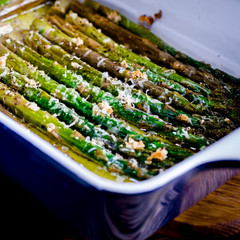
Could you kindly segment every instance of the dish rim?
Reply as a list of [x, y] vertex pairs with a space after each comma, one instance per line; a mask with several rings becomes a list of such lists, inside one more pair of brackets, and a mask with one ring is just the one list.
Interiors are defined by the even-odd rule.
[[[240, 128], [236, 129], [221, 139], [195, 154], [181, 161], [153, 178], [142, 181], [136, 183], [118, 182], [101, 177], [95, 174], [56, 148], [48, 142], [35, 134], [28, 129], [6, 115], [0, 111], [0, 122], [8, 128], [29, 142], [56, 162], [65, 168], [80, 180], [81, 179], [99, 190], [123, 194], [140, 194], [153, 191], [162, 187], [168, 183], [199, 166], [206, 163], [217, 162], [222, 160], [229, 161], [240, 161], [240, 150], [238, 142], [240, 143]], [[235, 140], [239, 138], [239, 142]]]

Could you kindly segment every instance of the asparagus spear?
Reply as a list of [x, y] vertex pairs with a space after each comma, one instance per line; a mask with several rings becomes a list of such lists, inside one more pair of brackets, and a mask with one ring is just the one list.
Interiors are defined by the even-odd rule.
[[4, 84], [0, 82], [0, 101], [12, 111], [27, 122], [31, 123], [35, 126], [40, 128], [46, 133], [72, 148], [73, 150], [89, 159], [107, 167], [108, 171], [118, 172], [122, 174], [126, 174], [137, 179], [142, 180], [146, 179], [150, 177], [152, 173], [138, 167], [135, 161], [133, 164], [119, 156], [114, 154], [108, 150], [104, 149], [104, 148], [86, 141], [84, 137], [78, 132], [68, 127], [63, 124], [56, 118], [51, 115], [47, 112], [40, 110], [38, 106], [28, 101], [19, 94], [13, 91]]
[[128, 44], [132, 50], [148, 57], [153, 61], [157, 63], [163, 64], [168, 67], [172, 68], [176, 70], [180, 73], [198, 82], [203, 82], [212, 89], [217, 90], [222, 93], [226, 93], [224, 89], [221, 85], [221, 82], [215, 78], [211, 75], [205, 72], [201, 72], [190, 66], [184, 64], [175, 59], [170, 55], [156, 48], [154, 44], [147, 40], [141, 38], [125, 29], [110, 21], [104, 17], [92, 11], [92, 9], [82, 5], [82, 4], [75, 0], [71, 4], [71, 8], [82, 16], [87, 18], [106, 33], [117, 41], [124, 44]]
[[[76, 13], [70, 11], [70, 13], [66, 15], [66, 19], [69, 23], [66, 22], [57, 16], [52, 16], [48, 18], [52, 22], [65, 32], [71, 36], [78, 35], [83, 39], [87, 46], [91, 48], [101, 54], [104, 55], [114, 61], [122, 62], [123, 60], [126, 64], [133, 72], [136, 68], [140, 68], [142, 72], [146, 73], [149, 80], [155, 83], [158, 83], [170, 89], [175, 90], [184, 95], [188, 95], [188, 91], [181, 85], [178, 83], [184, 84], [191, 89], [198, 93], [202, 93], [206, 95], [209, 95], [211, 91], [196, 83], [189, 80], [187, 81], [182, 77], [177, 77], [173, 80], [177, 80], [177, 82], [170, 79], [168, 79], [169, 71], [165, 70], [167, 74], [164, 76], [159, 75], [159, 74], [149, 70], [150, 69], [145, 69], [138, 65], [134, 64], [136, 57], [139, 58], [139, 56], [124, 48], [105, 35], [100, 31], [94, 27], [85, 19], [78, 17]], [[192, 97], [190, 96], [195, 93], [191, 92], [188, 97]], [[97, 41], [98, 45], [95, 41], [93, 45], [93, 39]], [[75, 28], [71, 25], [68, 23], [74, 24]], [[80, 33], [76, 31], [75, 29], [79, 29]], [[199, 95], [195, 96], [197, 101], [198, 96]], [[202, 102], [200, 98], [198, 101]], [[86, 35], [89, 37], [87, 39]], [[124, 55], [124, 57], [121, 56]]]
[[200, 148], [209, 144], [208, 140], [202, 136], [197, 136], [193, 134], [185, 128], [179, 127], [174, 127], [166, 122], [152, 115], [147, 114], [130, 106], [124, 105], [110, 94], [91, 84], [84, 80], [83, 80], [81, 76], [77, 75], [66, 69], [56, 62], [47, 59], [28, 47], [21, 44], [17, 41], [12, 40], [10, 41], [4, 41], [4, 44], [10, 49], [26, 60], [32, 63], [44, 71], [51, 76], [55, 78], [60, 82], [65, 84], [70, 87], [76, 88], [81, 95], [86, 98], [87, 96], [91, 102], [97, 102], [99, 107], [108, 114], [111, 115], [112, 112], [118, 116], [130, 122], [140, 128], [144, 127], [148, 130], [153, 130], [157, 132], [162, 136], [167, 138], [173, 141]]
[[[53, 16], [49, 17], [49, 20], [70, 36], [79, 37], [84, 40], [84, 44], [96, 51], [103, 56], [107, 57], [113, 61], [117, 61], [122, 66], [118, 66], [118, 67], [125, 77], [131, 79], [136, 78], [137, 73], [140, 67], [141, 74], [146, 76], [144, 81], [148, 80], [154, 83], [174, 91], [176, 91], [181, 94], [192, 102], [192, 103], [199, 104], [206, 107], [210, 106], [215, 103], [210, 101], [205, 97], [198, 93], [202, 93], [208, 96], [211, 91], [198, 84], [193, 82], [185, 81], [183, 77], [176, 76], [175, 79], [178, 79], [180, 83], [183, 83], [192, 89], [196, 91], [196, 93], [187, 89], [183, 86], [178, 83], [161, 76], [157, 73], [151, 71], [135, 64], [131, 61], [135, 61], [136, 57], [140, 57], [130, 52], [129, 54], [125, 54], [127, 59], [121, 58], [122, 52], [122, 46], [118, 46], [114, 41], [110, 40], [110, 38], [101, 33], [84, 19], [77, 17], [75, 13], [70, 12], [70, 14], [66, 15], [67, 22], [57, 16]], [[105, 46], [104, 47], [90, 38], [80, 32], [76, 31], [76, 26], [80, 31], [82, 31], [90, 37], [93, 37]], [[128, 73], [123, 69], [127, 67], [131, 69], [132, 72]], [[167, 75], [172, 74], [171, 71], [165, 70], [166, 77]], [[75, 27], [68, 23], [76, 24]], [[111, 44], [109, 47], [109, 43]]]
[[16, 72], [5, 69], [4, 70], [0, 68], [0, 73], [1, 81], [12, 88], [16, 89], [19, 92], [29, 101], [34, 102], [44, 110], [48, 111], [48, 112], [57, 116], [60, 120], [64, 122], [70, 127], [72, 127], [88, 138], [92, 141], [102, 145], [106, 148], [108, 148], [112, 151], [120, 153], [128, 157], [133, 157], [143, 162], [148, 158], [152, 151], [142, 151], [128, 148], [125, 142], [117, 137], [112, 135], [100, 128], [95, 126], [83, 117], [82, 117], [75, 113], [75, 111], [69, 108], [64, 104], [59, 101], [58, 99], [51, 96], [44, 91], [38, 88], [39, 84], [36, 83], [33, 79], [29, 79], [23, 76]]
[[[226, 105], [232, 105], [228, 103], [223, 104], [217, 101], [211, 100], [210, 101], [204, 100], [205, 106], [200, 105], [196, 105], [190, 102], [178, 93], [177, 92], [173, 92], [163, 88], [162, 91], [159, 88], [154, 90], [160, 94], [160, 99], [165, 102], [169, 101], [174, 105], [182, 108], [189, 112], [201, 113], [205, 112], [212, 115], [215, 115], [214, 110], [218, 111], [229, 117], [236, 122], [240, 121], [239, 120], [239, 114], [236, 112], [235, 107], [230, 107], [232, 108], [227, 110]], [[39, 20], [37, 19], [32, 23], [32, 28], [37, 30], [50, 40], [60, 45], [70, 52], [73, 52], [87, 61], [93, 63], [97, 58], [96, 53], [90, 50], [90, 52], [84, 48], [77, 46], [73, 43], [74, 38], [69, 37], [62, 33], [58, 29], [54, 28], [43, 19]], [[106, 65], [110, 66], [109, 61], [108, 59], [104, 59], [104, 63], [99, 65]], [[100, 61], [102, 63], [103, 58], [98, 58], [102, 60], [94, 63], [98, 66]], [[111, 66], [105, 70], [111, 70], [114, 65]], [[146, 83], [144, 78], [143, 81], [139, 81], [139, 84], [143, 82]], [[58, 27], [62, 27], [61, 23]], [[85, 58], [87, 54], [87, 59]]]
[[[111, 60], [120, 62], [124, 58], [119, 57], [125, 49], [120, 45], [115, 42], [92, 26], [87, 20], [79, 17], [74, 13], [70, 11], [66, 16], [67, 21], [73, 24], [75, 24], [75, 28], [62, 20], [61, 18], [52, 16], [49, 19], [61, 29], [65, 32], [71, 36], [79, 36], [78, 32], [74, 29], [77, 27], [79, 31], [83, 32], [89, 36], [110, 49], [108, 52], [106, 49], [101, 50], [101, 47], [97, 47], [96, 43], [92, 44], [92, 41], [86, 40], [86, 36], [80, 33], [80, 36], [89, 47], [97, 51], [103, 55], [110, 58]], [[167, 80], [167, 82], [165, 78], [159, 78], [159, 74], [153, 72], [148, 69], [141, 68], [142, 72], [147, 75], [147, 78], [151, 81], [159, 84], [171, 90], [175, 90], [188, 99], [193, 103], [212, 108], [213, 106], [222, 105], [221, 103], [223, 100], [223, 96], [219, 96], [219, 94], [214, 91], [210, 91], [206, 88], [196, 83], [186, 79], [172, 72], [172, 70], [164, 70], [165, 76], [170, 75], [174, 76], [174, 79], [185, 85], [196, 92], [193, 92], [176, 83], [171, 80]], [[124, 59], [125, 65], [130, 66], [132, 70], [136, 70], [135, 69], [132, 64], [138, 56], [127, 50], [128, 54], [125, 52], [126, 59]], [[226, 105], [234, 105], [234, 101], [228, 99], [224, 100]], [[202, 93], [208, 96], [211, 94], [212, 96], [207, 98], [198, 93]], [[109, 51], [116, 53], [118, 57], [112, 55]], [[142, 59], [145, 61], [147, 59]], [[150, 62], [149, 64], [154, 64]]]
[[[223, 96], [216, 91], [211, 91], [203, 86], [183, 77], [176, 74], [171, 70], [166, 70], [159, 68], [159, 66], [154, 67], [154, 63], [150, 63], [152, 68], [151, 71], [148, 69], [141, 68], [142, 72], [146, 73], [149, 80], [157, 84], [157, 83], [165, 87], [170, 89], [175, 90], [186, 97], [191, 101], [195, 103], [199, 103], [203, 105], [208, 106], [215, 105], [217, 101], [223, 102]], [[89, 23], [87, 19], [81, 18], [77, 16], [77, 14], [71, 11], [66, 16], [67, 21], [75, 25], [79, 30], [83, 32], [90, 37], [94, 39], [106, 47], [109, 47], [110, 50], [117, 53], [118, 51], [118, 55], [121, 56], [125, 49], [124, 49], [115, 42], [105, 35], [100, 31], [94, 27]], [[229, 99], [224, 99], [226, 105], [234, 105], [237, 96], [239, 92], [239, 89], [236, 85], [230, 84], [222, 86], [227, 91], [226, 95], [232, 92], [231, 98], [234, 98], [235, 100], [233, 101]], [[134, 70], [134, 66], [128, 60], [135, 61], [136, 57], [131, 51], [128, 55], [126, 52], [125, 56], [126, 60], [123, 61]], [[70, 26], [65, 26], [63, 21], [59, 21], [62, 23], [60, 25], [63, 30], [69, 34], [75, 30]], [[209, 101], [204, 97], [198, 94], [196, 96], [195, 91], [197, 93], [201, 93], [204, 95], [209, 96], [209, 93], [212, 97], [212, 101], [210, 98]], [[195, 92], [193, 92], [183, 88], [184, 87], [176, 83], [178, 82], [182, 84]], [[58, 18], [59, 19], [55, 19], [55, 24], [58, 26], [57, 22], [62, 19]], [[174, 81], [167, 79], [169, 74], [171, 79], [174, 79]], [[164, 78], [158, 74], [159, 73], [162, 75], [163, 73]], [[100, 47], [96, 49], [100, 52]], [[106, 51], [102, 51], [103, 53], [107, 54]], [[121, 58], [117, 60], [121, 62]], [[154, 73], [154, 69], [158, 73]], [[52, 17], [49, 18], [53, 21]], [[131, 58], [131, 53], [133, 55]], [[147, 59], [142, 59], [145, 61]], [[112, 55], [109, 56], [112, 57]]]
[[176, 120], [184, 122], [196, 127], [207, 126], [213, 128], [217, 128], [224, 127], [226, 123], [223, 118], [217, 117], [211, 117], [200, 116], [194, 117], [186, 113], [172, 108], [167, 105], [162, 103], [159, 101], [148, 96], [142, 92], [138, 90], [133, 89], [128, 85], [114, 79], [108, 76], [104, 77], [103, 74], [95, 69], [88, 66], [78, 58], [70, 55], [59, 46], [52, 44], [42, 36], [36, 32], [31, 32], [26, 36], [24, 38], [24, 42], [37, 51], [41, 54], [44, 55], [53, 60], [55, 60], [65, 66], [86, 78], [88, 81], [93, 83], [105, 90], [111, 92], [115, 96], [119, 96], [121, 93], [123, 98], [128, 98], [132, 99], [136, 106], [141, 108], [150, 109], [152, 113], [156, 114], [163, 118], [164, 120], [173, 122], [173, 124]]
[[111, 9], [92, 0], [85, 0], [84, 5], [88, 6], [106, 17], [111, 21], [118, 24], [139, 36], [147, 39], [156, 45], [159, 49], [164, 51], [168, 53], [174, 57], [178, 60], [184, 63], [192, 66], [196, 68], [201, 71], [206, 71], [212, 74], [217, 78], [223, 81], [228, 81], [236, 83], [239, 83], [239, 78], [234, 77], [218, 69], [214, 69], [208, 64], [201, 62], [190, 57], [183, 53], [178, 51], [158, 37], [151, 32], [147, 29], [133, 22], [118, 12]]
[[[118, 70], [119, 66], [112, 62], [108, 59], [103, 57], [97, 53], [83, 46], [76, 46], [74, 43], [77, 38], [72, 38], [50, 25], [46, 20], [42, 19], [35, 19], [32, 24], [32, 28], [38, 31], [51, 41], [62, 46], [65, 50], [78, 56], [95, 67], [103, 71], [109, 71], [115, 76], [119, 77], [120, 74]], [[144, 79], [140, 78], [135, 79], [131, 78], [130, 80], [133, 80], [137, 87], [141, 87], [145, 88], [146, 87], [149, 93], [157, 97], [162, 101], [167, 102], [172, 102], [172, 104], [181, 108], [189, 112], [201, 113], [205, 109], [200, 105], [196, 105], [190, 102], [182, 96], [177, 92], [173, 92], [163, 88], [159, 86], [153, 85], [148, 81]], [[105, 64], [98, 64], [103, 62]], [[127, 75], [126, 71], [124, 71]]]
[[[120, 63], [125, 62], [129, 70], [133, 71], [140, 68], [142, 72], [146, 73], [149, 80], [157, 84], [159, 84], [169, 89], [175, 90], [182, 94], [188, 95], [188, 91], [183, 86], [178, 83], [168, 79], [147, 69], [145, 69], [138, 65], [128, 60], [128, 58], [123, 58], [121, 52], [122, 47], [118, 48], [116, 43], [93, 27], [87, 20], [77, 17], [75, 13], [70, 12], [66, 17], [67, 22], [57, 16], [50, 16], [49, 20], [63, 31], [69, 35], [73, 37], [77, 36], [84, 40], [84, 44], [93, 50], [106, 57], [113, 61], [116, 61]], [[189, 86], [193, 88], [198, 92], [202, 92], [207, 95], [211, 91], [195, 83], [190, 84]], [[119, 69], [123, 70], [123, 76], [127, 78], [132, 76], [131, 72], [124, 72], [123, 66], [118, 66]], [[97, 42], [99, 36], [105, 36], [102, 38]], [[68, 23], [76, 24], [78, 25], [73, 26]], [[197, 101], [198, 96], [199, 95], [195, 96]], [[80, 30], [80, 32], [75, 30]], [[201, 102], [201, 99], [198, 100]], [[191, 95], [188, 96], [191, 97]]]
[[169, 156], [175, 159], [183, 159], [191, 155], [191, 151], [185, 149], [181, 147], [176, 146], [168, 141], [164, 139], [158, 137], [152, 136], [145, 136], [134, 131], [127, 124], [120, 121], [101, 112], [102, 111], [97, 111], [98, 107], [94, 104], [92, 104], [85, 99], [80, 97], [78, 93], [74, 90], [68, 88], [64, 85], [59, 84], [46, 75], [41, 71], [35, 69], [35, 68], [24, 61], [15, 54], [10, 51], [0, 43], [0, 54], [6, 56], [6, 64], [9, 68], [19, 72], [22, 74], [34, 79], [40, 84], [42, 89], [49, 93], [51, 95], [58, 98], [77, 111], [98, 124], [102, 126], [109, 132], [115, 135], [128, 141], [132, 139], [136, 141], [142, 141], [144, 144], [146, 149], [153, 151], [155, 151], [161, 148], [166, 148]]
[[[130, 86], [108, 76], [106, 72], [103, 74], [97, 70], [88, 65], [88, 66], [78, 58], [70, 55], [59, 46], [57, 45], [53, 45], [47, 40], [42, 36], [36, 32], [31, 32], [28, 36], [24, 38], [24, 42], [32, 48], [37, 51], [42, 55], [44, 55], [54, 61], [61, 62], [62, 65], [75, 72], [82, 75], [86, 79], [90, 82], [100, 87], [100, 88], [110, 92], [116, 97], [120, 94], [125, 95], [122, 98], [126, 97], [131, 98], [135, 106], [143, 110], [145, 109], [150, 109], [152, 113], [156, 114], [168, 121], [169, 120], [181, 120], [178, 114], [185, 114], [182, 112], [168, 107], [164, 104], [157, 100], [155, 100], [148, 96], [144, 93], [138, 90], [133, 89]], [[186, 114], [189, 118], [188, 122], [195, 126], [200, 126], [199, 119], [198, 119]], [[144, 108], [141, 106], [144, 101]]]

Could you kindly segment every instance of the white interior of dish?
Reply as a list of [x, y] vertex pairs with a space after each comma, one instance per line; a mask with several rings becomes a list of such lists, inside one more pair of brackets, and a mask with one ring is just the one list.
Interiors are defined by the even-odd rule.
[[[163, 13], [163, 17], [152, 26], [152, 31], [166, 41], [179, 50], [199, 59], [203, 59], [214, 66], [240, 77], [240, 33], [239, 29], [240, 23], [240, 1], [234, 0], [229, 1], [225, 0], [209, 0], [208, 2], [195, 0], [184, 0], [180, 1], [174, 0], [169, 1], [165, 0], [157, 1], [131, 0], [133, 1], [121, 0], [121, 1], [101, 0], [105, 4], [119, 10], [133, 21], [137, 22], [137, 19], [141, 14], [152, 15], [161, 9]], [[240, 160], [240, 128], [236, 130], [227, 136], [198, 153], [165, 171], [165, 172], [151, 179], [137, 183], [118, 183], [100, 177], [89, 171], [45, 141], [10, 118], [0, 112], [0, 121], [5, 125], [47, 154], [65, 167], [75, 175], [100, 189], [129, 194], [133, 194], [137, 193], [150, 191], [162, 186], [168, 182], [196, 167], [206, 162], [217, 161], [220, 159], [231, 160]]]

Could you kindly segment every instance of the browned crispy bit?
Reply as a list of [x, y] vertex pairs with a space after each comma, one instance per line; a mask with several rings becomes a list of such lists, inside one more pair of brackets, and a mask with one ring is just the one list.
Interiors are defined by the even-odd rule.
[[150, 16], [142, 15], [137, 19], [141, 22], [144, 23], [145, 21], [148, 25], [152, 25], [154, 22], [154, 18]]
[[160, 19], [162, 16], [162, 11], [160, 9], [159, 12], [154, 14], [154, 18], [156, 19]]
[[189, 117], [185, 114], [180, 114], [175, 118], [180, 121], [189, 122], [190, 121]]
[[168, 151], [164, 148], [159, 148], [148, 157], [145, 163], [148, 165], [152, 164], [152, 159], [161, 160], [159, 161], [164, 161], [167, 157]]

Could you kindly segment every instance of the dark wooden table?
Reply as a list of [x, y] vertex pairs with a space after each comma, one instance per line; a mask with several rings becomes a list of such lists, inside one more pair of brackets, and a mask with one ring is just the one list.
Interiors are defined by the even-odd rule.
[[[148, 239], [149, 240], [192, 239], [240, 239], [240, 174], [233, 178], [198, 203], [169, 223]], [[3, 176], [0, 176], [1, 190], [0, 206], [1, 226], [1, 236], [7, 236], [0, 239], [42, 239], [46, 240], [50, 239], [57, 240], [81, 240], [85, 239], [64, 222], [60, 220], [36, 201], [26, 192], [16, 184]]]

